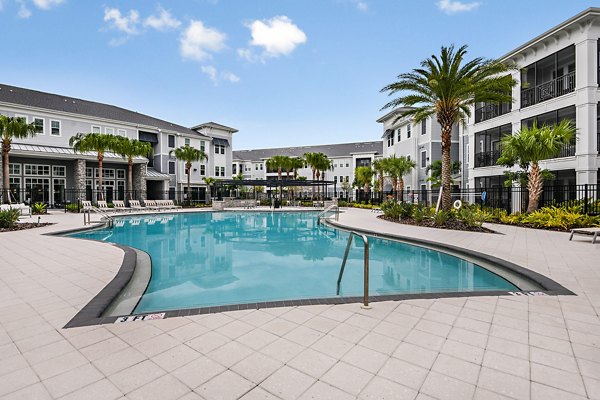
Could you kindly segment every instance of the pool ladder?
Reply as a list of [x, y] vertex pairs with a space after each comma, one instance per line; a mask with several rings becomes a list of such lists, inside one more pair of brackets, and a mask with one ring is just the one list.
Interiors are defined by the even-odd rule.
[[[86, 207], [83, 211], [84, 217], [84, 225], [89, 224], [91, 224], [91, 213], [92, 211], [96, 213], [105, 218], [108, 226], [112, 228], [114, 223], [114, 219], [113, 216], [111, 216], [106, 212], [97, 207], [91, 206], [93, 207], [87, 208]], [[86, 218], [86, 213], [87, 215], [87, 221]]]
[[339, 208], [336, 204], [332, 204], [326, 208], [318, 214], [317, 219], [318, 224], [320, 224], [321, 220], [327, 213], [331, 211], [335, 211], [335, 220], [339, 222]]
[[362, 238], [364, 245], [363, 256], [364, 282], [363, 303], [362, 307], [366, 309], [370, 308], [369, 303], [369, 244], [367, 236], [354, 231], [349, 231], [349, 237], [346, 248], [337, 283], [337, 289], [336, 294], [339, 295], [340, 291], [340, 287], [348, 256], [351, 246], [354, 235]]

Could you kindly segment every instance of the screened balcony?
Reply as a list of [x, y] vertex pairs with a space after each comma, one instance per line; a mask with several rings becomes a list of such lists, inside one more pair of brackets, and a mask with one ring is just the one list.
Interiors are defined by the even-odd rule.
[[573, 92], [576, 86], [575, 63], [575, 47], [572, 45], [541, 60], [526, 67], [521, 70], [521, 108], [527, 107]]
[[497, 165], [497, 161], [502, 153], [501, 141], [503, 137], [512, 134], [512, 124], [507, 124], [498, 127], [475, 133], [475, 145], [478, 146], [475, 155], [475, 168], [482, 167], [493, 166]]
[[[531, 128], [536, 121], [538, 127], [545, 125], [553, 126], [558, 123], [564, 120], [570, 120], [574, 124], [576, 124], [576, 110], [574, 105], [535, 116], [521, 121], [521, 126]], [[568, 144], [564, 145], [557, 157], [558, 158], [574, 156], [576, 152], [576, 137]]]
[[475, 107], [475, 123], [477, 123], [491, 119], [511, 112], [512, 108], [512, 103], [503, 103], [499, 104], [487, 103], [477, 103]]

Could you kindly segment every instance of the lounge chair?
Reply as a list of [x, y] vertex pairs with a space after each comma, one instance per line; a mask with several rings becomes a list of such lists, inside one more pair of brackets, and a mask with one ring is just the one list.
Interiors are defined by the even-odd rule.
[[142, 206], [138, 200], [130, 200], [129, 203], [131, 209], [134, 210], [146, 210], [146, 208]]
[[92, 203], [91, 201], [82, 201], [82, 210], [85, 211], [91, 210], [93, 208]]
[[113, 210], [112, 208], [108, 207], [108, 205], [106, 201], [100, 201], [100, 199], [97, 203], [97, 208], [105, 212], [112, 212]]
[[571, 232], [570, 239], [568, 240], [572, 240], [573, 236], [576, 235], [583, 235], [592, 236], [592, 244], [596, 244], [596, 240], [600, 235], [600, 228], [578, 228], [576, 229], [572, 229]]
[[120, 200], [114, 200], [113, 203], [115, 212], [116, 211], [128, 211], [132, 210], [130, 208], [125, 206], [124, 201]]
[[176, 209], [181, 208], [181, 206], [175, 205], [173, 201], [174, 200], [156, 200], [156, 203], [163, 208], [168, 209]]
[[24, 215], [27, 214], [30, 218], [32, 214], [31, 207], [22, 203], [16, 203], [14, 204], [4, 204], [0, 205], [0, 210], [3, 211], [13, 209], [18, 209], [22, 217]]
[[154, 200], [144, 200], [144, 206], [148, 209], [157, 210], [155, 211], [160, 211], [162, 207]]

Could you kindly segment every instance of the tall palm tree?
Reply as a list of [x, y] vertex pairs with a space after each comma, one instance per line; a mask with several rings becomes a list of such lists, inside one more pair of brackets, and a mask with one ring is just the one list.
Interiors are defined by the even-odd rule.
[[[298, 170], [305, 167], [305, 162], [302, 158], [296, 157], [291, 157], [291, 165], [293, 172], [293, 179], [296, 180], [298, 179]], [[292, 198], [294, 198], [294, 192], [295, 190], [293, 186], [292, 191]]]
[[384, 159], [378, 159], [373, 161], [373, 168], [376, 173], [378, 177], [378, 181], [379, 193], [383, 194], [384, 181], [385, 167], [385, 163]]
[[396, 120], [411, 114], [415, 123], [423, 121], [434, 115], [442, 129], [441, 137], [442, 155], [442, 210], [451, 210], [451, 138], [454, 125], [460, 123], [465, 124], [466, 118], [471, 116], [471, 107], [478, 102], [503, 103], [512, 101], [511, 90], [516, 82], [509, 73], [514, 67], [497, 61], [478, 58], [468, 61], [463, 60], [468, 50], [466, 45], [456, 49], [452, 45], [448, 47], [442, 46], [440, 56], [433, 55], [429, 58], [421, 62], [421, 68], [415, 69], [411, 72], [398, 75], [398, 81], [385, 86], [381, 91], [392, 95], [398, 92], [407, 92], [387, 103], [382, 109], [404, 106], [410, 108], [399, 113]]
[[203, 179], [208, 189], [208, 198], [211, 199], [212, 195], [212, 186], [216, 181], [216, 179], [212, 177], [204, 177]]
[[192, 162], [197, 162], [209, 159], [207, 156], [202, 150], [189, 146], [191, 145], [185, 145], [170, 151], [169, 156], [174, 155], [176, 159], [180, 160], [185, 162], [185, 172], [187, 176], [187, 192], [188, 206], [191, 201], [191, 185], [190, 181], [191, 173]]
[[[323, 154], [321, 153], [309, 152], [304, 154], [304, 156], [305, 164], [311, 168], [312, 174], [312, 179], [313, 183], [316, 179], [317, 175], [317, 165], [319, 161], [319, 154]], [[311, 200], [314, 200], [315, 190], [315, 186], [313, 185], [312, 187]]]
[[555, 126], [544, 125], [539, 128], [535, 122], [531, 128], [524, 127], [515, 135], [506, 136], [502, 140], [502, 156], [497, 160], [499, 164], [511, 167], [517, 164], [526, 171], [528, 178], [527, 185], [529, 196], [527, 212], [535, 211], [539, 204], [539, 199], [543, 189], [543, 173], [539, 165], [539, 161], [557, 157], [563, 146], [570, 143], [575, 137], [576, 129], [570, 120], [564, 120]]
[[389, 174], [392, 178], [394, 183], [394, 190], [402, 195], [404, 188], [404, 181], [403, 177], [414, 169], [416, 165], [414, 161], [404, 156], [397, 157], [394, 155], [388, 158], [387, 158], [384, 164], [385, 169]]
[[150, 143], [124, 137], [116, 136], [114, 150], [118, 154], [126, 158], [128, 162], [128, 175], [127, 190], [128, 190], [130, 199], [132, 199], [133, 185], [133, 159], [136, 157], [150, 157], [153, 153], [153, 149]]
[[[278, 180], [281, 181], [282, 179], [282, 172], [285, 167], [287, 163], [287, 159], [290, 157], [280, 155], [276, 155], [266, 160], [266, 164], [268, 171], [269, 169], [272, 171], [276, 170], [278, 174]], [[281, 201], [281, 197], [282, 193], [280, 196]]]
[[320, 159], [319, 165], [321, 173], [321, 177], [322, 183], [321, 187], [322, 191], [322, 200], [325, 200], [326, 195], [325, 190], [325, 172], [328, 171], [333, 171], [333, 161], [329, 160], [327, 156], [323, 154], [321, 158]]
[[3, 191], [2, 196], [7, 203], [11, 204], [10, 193], [9, 164], [9, 153], [11, 149], [12, 139], [23, 139], [35, 136], [35, 126], [33, 123], [27, 124], [23, 117], [9, 117], [0, 115], [0, 136], [2, 143], [3, 169]]
[[355, 169], [355, 182], [357, 187], [362, 187], [367, 195], [370, 191], [370, 187], [374, 174], [374, 172], [372, 168], [368, 166], [360, 166]]
[[98, 188], [100, 200], [104, 200], [103, 189], [103, 164], [104, 156], [106, 151], [113, 151], [116, 147], [117, 137], [113, 135], [94, 133], [80, 133], [70, 138], [69, 145], [73, 147], [74, 151], [82, 153], [87, 152], [96, 152], [99, 166], [98, 167], [99, 176], [98, 177]]

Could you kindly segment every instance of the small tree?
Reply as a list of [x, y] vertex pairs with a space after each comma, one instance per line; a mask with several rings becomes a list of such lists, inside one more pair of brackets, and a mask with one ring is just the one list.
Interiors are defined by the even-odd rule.
[[190, 179], [192, 162], [197, 162], [208, 159], [207, 155], [203, 151], [190, 146], [186, 144], [186, 145], [170, 151], [169, 155], [174, 155], [176, 159], [180, 160], [185, 162], [185, 172], [187, 176], [187, 194], [188, 206], [191, 201], [191, 184]]
[[569, 144], [575, 137], [576, 129], [570, 120], [564, 120], [553, 126], [543, 125], [540, 129], [535, 122], [531, 128], [524, 127], [515, 135], [507, 136], [502, 139], [502, 154], [497, 163], [509, 167], [519, 165], [527, 174], [527, 186], [529, 197], [527, 212], [534, 212], [538, 207], [543, 187], [544, 174], [539, 165], [540, 161], [558, 156], [563, 146]]
[[372, 183], [374, 172], [371, 167], [367, 166], [360, 166], [355, 169], [355, 186], [360, 187], [358, 188], [363, 188], [367, 195], [370, 191], [370, 187]]
[[0, 114], [0, 136], [2, 143], [3, 169], [3, 189], [2, 197], [4, 197], [4, 201], [11, 204], [10, 191], [9, 166], [9, 153], [11, 149], [12, 139], [23, 139], [34, 136], [36, 135], [35, 126], [33, 123], [27, 124], [24, 118], [16, 117], [7, 117]]
[[[437, 188], [441, 186], [442, 164], [441, 160], [436, 160], [431, 164], [426, 167], [426, 173], [430, 173], [430, 175], [427, 179], [427, 181], [432, 182], [431, 188]], [[460, 171], [461, 165], [460, 161], [453, 161], [451, 165], [451, 174], [454, 175], [458, 174]]]
[[152, 145], [150, 143], [119, 136], [115, 138], [115, 152], [126, 158], [128, 162], [128, 176], [127, 189], [129, 193], [129, 198], [132, 199], [133, 185], [133, 158], [141, 156], [146, 157], [150, 157], [153, 153]]
[[[289, 157], [280, 155], [276, 155], [266, 160], [267, 169], [273, 171], [277, 171], [278, 177], [278, 181], [282, 181], [282, 175], [283, 169], [287, 167]], [[282, 192], [280, 195], [280, 199], [281, 201]], [[277, 187], [276, 192], [277, 194]]]
[[216, 179], [212, 177], [204, 177], [203, 180], [207, 186], [208, 190], [208, 199], [210, 200], [212, 197], [212, 186], [216, 181]]
[[78, 133], [78, 134], [70, 138], [69, 143], [73, 148], [75, 152], [85, 153], [86, 152], [96, 152], [98, 163], [98, 188], [100, 199], [104, 200], [103, 187], [103, 164], [104, 156], [106, 151], [114, 151], [117, 146], [117, 140], [115, 136], [106, 134], [92, 133]]
[[380, 193], [383, 193], [384, 181], [385, 167], [385, 163], [384, 159], [378, 159], [373, 162], [373, 168], [377, 175], [378, 179], [378, 189]]

